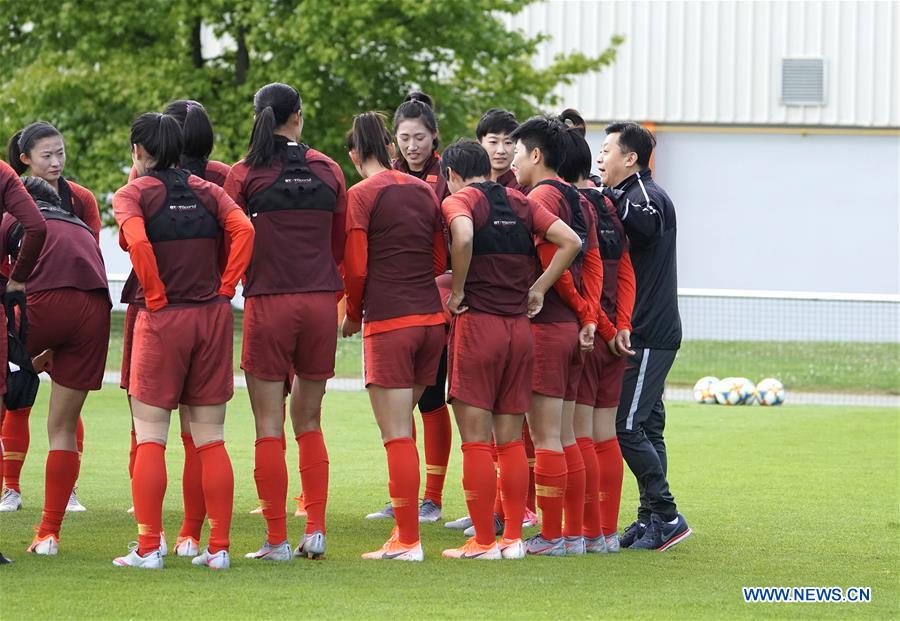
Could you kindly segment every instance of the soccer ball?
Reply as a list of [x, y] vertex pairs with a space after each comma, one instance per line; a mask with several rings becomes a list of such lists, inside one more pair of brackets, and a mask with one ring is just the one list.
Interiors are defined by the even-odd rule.
[[695, 402], [703, 404], [716, 404], [715, 386], [721, 380], [712, 376], [705, 376], [697, 381], [693, 388], [693, 395]]
[[777, 406], [783, 404], [785, 397], [785, 392], [782, 383], [776, 379], [772, 378], [766, 378], [759, 382], [757, 386], [757, 397], [760, 405], [767, 406]]
[[741, 403], [741, 385], [738, 378], [731, 377], [727, 377], [720, 380], [713, 388], [717, 403], [723, 405], [737, 405]]
[[741, 377], [736, 379], [739, 383], [739, 390], [741, 397], [740, 403], [743, 405], [752, 405], [755, 401], [757, 397], [757, 388], [749, 379]]

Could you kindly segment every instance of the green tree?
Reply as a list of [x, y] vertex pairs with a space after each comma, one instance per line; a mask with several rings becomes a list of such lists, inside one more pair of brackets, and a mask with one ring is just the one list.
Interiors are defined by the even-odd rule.
[[[473, 122], [492, 105], [508, 108], [522, 118], [559, 103], [553, 95], [554, 88], [612, 63], [621, 37], [613, 37], [608, 48], [596, 58], [578, 53], [557, 57], [550, 66], [539, 70], [532, 62], [542, 38], [507, 29], [502, 16], [520, 11], [529, 0], [242, 0], [148, 0], [138, 3], [104, 0], [23, 3], [17, 0], [0, 0], [0, 11], [9, 23], [0, 33], [0, 135], [5, 137], [38, 118], [53, 122], [66, 136], [69, 159], [67, 174], [91, 187], [106, 205], [112, 192], [123, 184], [129, 163], [128, 131], [131, 120], [140, 112], [160, 109], [173, 98], [194, 98], [206, 105], [218, 135], [213, 157], [229, 162], [238, 160], [244, 152], [252, 123], [252, 95], [261, 85], [276, 80], [296, 85], [304, 100], [304, 141], [333, 156], [350, 172], [342, 139], [356, 112], [373, 109], [389, 112], [415, 87], [434, 96], [444, 142], [472, 133]], [[213, 32], [218, 45], [202, 45], [207, 33]]]

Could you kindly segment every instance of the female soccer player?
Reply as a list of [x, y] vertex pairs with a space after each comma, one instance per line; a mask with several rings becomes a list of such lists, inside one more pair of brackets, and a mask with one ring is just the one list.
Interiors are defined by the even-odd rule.
[[[46, 240], [36, 266], [26, 283], [28, 290], [26, 312], [28, 325], [27, 344], [29, 355], [36, 356], [48, 350], [53, 350], [53, 364], [49, 372], [52, 380], [48, 426], [50, 452], [46, 464], [44, 508], [40, 527], [27, 551], [41, 555], [56, 555], [58, 550], [60, 528], [73, 485], [77, 477], [80, 456], [77, 450], [76, 431], [82, 408], [88, 391], [101, 389], [109, 338], [111, 304], [103, 259], [92, 230], [77, 217], [62, 209], [60, 197], [49, 183], [38, 177], [26, 177], [23, 182], [46, 220]], [[12, 214], [7, 214], [0, 225], [0, 238], [3, 242], [4, 258], [9, 257], [13, 266], [18, 259], [23, 226]]]
[[[213, 129], [205, 108], [199, 102], [192, 100], [176, 100], [166, 106], [164, 113], [175, 118], [182, 128], [184, 147], [179, 162], [179, 168], [222, 187], [231, 167], [223, 162], [208, 159], [213, 147], [214, 136]], [[190, 417], [189, 406], [179, 403], [179, 416], [182, 442], [185, 454], [182, 481], [182, 492], [184, 507], [184, 519], [176, 542], [175, 555], [195, 557], [199, 551], [199, 542], [202, 526], [206, 516], [202, 490], [200, 460], [190, 432]], [[122, 301], [129, 304], [126, 314], [124, 341], [126, 349], [122, 364], [121, 387], [127, 390], [130, 359], [130, 349], [135, 319], [138, 307], [134, 298], [138, 283], [133, 271], [123, 289]], [[133, 471], [133, 462], [136, 449], [136, 439], [132, 428], [129, 472]], [[136, 169], [132, 169], [129, 181], [137, 176]], [[224, 262], [224, 247], [220, 253], [220, 262]]]
[[[573, 421], [564, 420], [563, 445], [570, 446], [574, 441], [581, 452], [585, 467], [585, 498], [583, 532], [587, 553], [617, 552], [619, 548], [616, 532], [621, 492], [623, 464], [616, 437], [615, 418], [624, 372], [624, 355], [628, 355], [625, 336], [630, 333], [630, 318], [634, 302], [635, 282], [624, 230], [613, 203], [589, 180], [592, 161], [590, 148], [584, 138], [584, 122], [575, 110], [563, 111], [561, 118], [569, 127], [573, 145], [559, 173], [562, 177], [576, 186], [582, 196], [590, 201], [597, 215], [596, 228], [603, 267], [603, 284], [599, 305], [597, 332], [601, 341], [585, 358], [585, 365], [577, 393]], [[574, 525], [570, 530], [567, 516], [566, 533], [568, 537], [576, 536]]]
[[[261, 549], [246, 556], [266, 560], [289, 561], [294, 555], [315, 558], [325, 556], [325, 515], [328, 487], [328, 456], [320, 424], [321, 406], [327, 379], [335, 374], [337, 298], [341, 297], [344, 287], [337, 266], [344, 258], [346, 195], [344, 176], [337, 164], [327, 156], [299, 142], [303, 126], [300, 94], [290, 85], [275, 83], [263, 87], [254, 96], [255, 121], [246, 158], [233, 166], [224, 188], [249, 214], [257, 234], [255, 251], [244, 281], [245, 304], [242, 362], [256, 424], [255, 478], [261, 506], [267, 522], [267, 537]], [[293, 554], [287, 538], [285, 504], [288, 481], [282, 442], [284, 431], [284, 380], [292, 371], [296, 374], [291, 392], [290, 413], [300, 454], [300, 470], [307, 518], [305, 534]]]
[[[440, 172], [440, 157], [437, 152], [439, 143], [438, 124], [433, 110], [434, 102], [430, 96], [417, 90], [407, 96], [395, 112], [393, 120], [394, 134], [400, 155], [393, 163], [393, 168], [423, 180], [431, 186], [440, 202], [450, 193]], [[446, 352], [442, 358], [435, 377], [427, 386], [418, 401], [424, 429], [424, 449], [426, 465], [426, 479], [424, 497], [419, 512], [419, 521], [424, 522], [434, 522], [440, 520], [442, 513], [442, 495], [451, 446], [452, 430], [445, 395], [446, 373]], [[441, 274], [436, 280], [442, 301], [449, 295], [449, 274]], [[367, 519], [394, 518], [390, 501], [382, 510], [367, 515]], [[415, 436], [415, 423], [413, 423], [413, 436]]]
[[496, 182], [506, 187], [522, 190], [511, 167], [515, 148], [515, 142], [511, 136], [519, 124], [514, 114], [506, 110], [498, 108], [493, 108], [484, 113], [478, 123], [475, 130], [477, 142], [487, 151], [491, 165], [491, 180]]
[[[139, 531], [138, 544], [128, 555], [113, 560], [114, 565], [154, 569], [164, 566], [159, 548], [162, 525], [162, 504], [166, 486], [165, 448], [171, 410], [181, 403], [191, 406], [190, 428], [201, 461], [203, 494], [210, 525], [209, 545], [192, 563], [218, 569], [230, 567], [229, 535], [233, 498], [233, 474], [223, 438], [226, 403], [233, 394], [232, 355], [232, 318], [229, 300], [249, 262], [254, 234], [250, 221], [221, 188], [177, 168], [184, 144], [180, 125], [172, 116], [147, 112], [136, 119], [131, 128], [132, 158], [139, 176], [115, 193], [112, 206], [140, 285], [136, 297], [141, 306], [136, 318], [133, 337], [129, 393], [138, 443], [131, 485]], [[223, 229], [229, 243], [228, 258], [224, 271], [219, 269], [218, 250], [223, 240]]]
[[[519, 126], [513, 134], [517, 144], [513, 164], [519, 183], [532, 187], [528, 196], [572, 227], [582, 240], [582, 250], [567, 273], [560, 278], [548, 294], [542, 311], [532, 320], [535, 348], [532, 403], [528, 415], [528, 423], [536, 449], [535, 475], [538, 506], [542, 509], [541, 533], [526, 541], [527, 553], [554, 556], [583, 553], [584, 545], [580, 534], [571, 538], [566, 546], [562, 529], [563, 506], [567, 507], [566, 524], [577, 524], [580, 533], [584, 499], [570, 490], [583, 487], [584, 465], [576, 445], [565, 451], [561, 441], [564, 402], [570, 402], [566, 412], [572, 412], [582, 369], [582, 352], [592, 349], [597, 319], [593, 300], [598, 299], [602, 283], [602, 267], [590, 203], [580, 197], [576, 189], [559, 178], [558, 171], [572, 145], [566, 127], [558, 118], [534, 117]], [[546, 268], [556, 248], [538, 243], [538, 255], [542, 267]], [[575, 483], [566, 489], [570, 475]]]
[[[18, 260], [6, 279], [5, 291], [7, 295], [24, 296], [25, 282], [33, 271], [44, 244], [46, 233], [46, 225], [33, 200], [27, 192], [14, 169], [5, 162], [0, 161], [0, 217], [5, 211], [11, 214], [24, 226], [24, 233], [20, 247]], [[6, 394], [7, 352], [7, 339], [3, 337], [0, 341], [0, 397]], [[0, 325], [6, 325], [6, 317], [4, 305], [0, 303]], [[0, 441], [0, 467], [5, 465], [3, 441]], [[4, 406], [0, 411], [4, 419], [6, 412]]]
[[[526, 553], [521, 534], [527, 495], [528, 465], [522, 438], [523, 417], [530, 401], [533, 355], [532, 332], [527, 318], [540, 312], [546, 293], [580, 251], [580, 239], [556, 217], [515, 190], [490, 181], [490, 161], [484, 149], [473, 141], [461, 141], [448, 148], [440, 166], [454, 195], [444, 201], [442, 209], [451, 229], [454, 268], [449, 308], [454, 315], [450, 343], [450, 399], [461, 435], [463, 456], [463, 487], [475, 534], [463, 547], [443, 551], [445, 557], [482, 559], [523, 558]], [[497, 544], [492, 518], [497, 484], [489, 442], [493, 432], [498, 457], [501, 498], [506, 521], [502, 540]], [[535, 253], [534, 238], [558, 248], [538, 281], [533, 283]]]
[[444, 344], [444, 315], [434, 275], [442, 273], [447, 259], [438, 199], [428, 184], [391, 169], [389, 155], [390, 138], [380, 114], [371, 111], [356, 116], [348, 141], [350, 156], [363, 180], [350, 189], [347, 246], [345, 257], [345, 277], [347, 292], [347, 313], [341, 330], [344, 338], [359, 332], [364, 317], [365, 381], [388, 458], [389, 490], [396, 527], [382, 549], [362, 555], [366, 559], [420, 561], [424, 558], [418, 531], [419, 458], [412, 434], [412, 409], [428, 383], [434, 382]]
[[[101, 223], [97, 202], [91, 191], [63, 177], [66, 161], [65, 145], [62, 134], [51, 124], [44, 122], [36, 122], [15, 133], [8, 142], [7, 155], [11, 166], [20, 176], [27, 172], [48, 182], [61, 198], [61, 208], [76, 216], [89, 226], [98, 243]], [[31, 407], [11, 411], [5, 416], [2, 431], [3, 440], [7, 450], [13, 456], [5, 461], [3, 474], [7, 491], [0, 502], [0, 512], [18, 510], [22, 503], [19, 477], [30, 443], [29, 420]], [[66, 511], [85, 511], [84, 506], [78, 500], [73, 487]], [[78, 421], [77, 440], [79, 455], [83, 452], [84, 429], [80, 417]]]

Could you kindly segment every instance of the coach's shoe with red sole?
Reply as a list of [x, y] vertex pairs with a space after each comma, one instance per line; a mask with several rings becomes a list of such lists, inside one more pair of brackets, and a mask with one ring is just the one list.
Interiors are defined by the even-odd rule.
[[643, 536], [628, 548], [634, 550], [653, 550], [661, 552], [669, 549], [682, 541], [693, 533], [682, 514], [678, 513], [674, 523], [665, 522], [658, 514], [651, 515], [651, 522]]

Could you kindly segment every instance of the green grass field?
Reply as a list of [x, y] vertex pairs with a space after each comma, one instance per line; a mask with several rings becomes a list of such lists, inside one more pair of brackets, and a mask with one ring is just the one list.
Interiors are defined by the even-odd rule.
[[[900, 614], [898, 492], [898, 412], [890, 409], [837, 407], [725, 408], [671, 404], [668, 419], [669, 475], [678, 503], [696, 533], [666, 554], [625, 552], [617, 555], [482, 563], [441, 559], [440, 549], [461, 543], [462, 536], [437, 524], [422, 527], [426, 561], [421, 564], [363, 562], [358, 554], [381, 545], [390, 531], [387, 522], [367, 522], [361, 518], [387, 498], [385, 458], [364, 393], [330, 393], [326, 398], [324, 421], [332, 472], [327, 560], [275, 566], [241, 559], [243, 553], [257, 548], [264, 535], [262, 518], [247, 513], [257, 504], [252, 476], [253, 430], [246, 392], [239, 391], [231, 405], [226, 435], [236, 477], [232, 570], [216, 574], [190, 565], [189, 559], [168, 558], [162, 573], [113, 568], [111, 562], [135, 536], [135, 524], [125, 510], [130, 504], [127, 464], [129, 421], [122, 391], [109, 387], [89, 397], [85, 416], [87, 433], [79, 496], [89, 512], [66, 517], [59, 557], [32, 557], [24, 553], [41, 510], [45, 450], [46, 390], [42, 392], [32, 420], [32, 447], [23, 472], [24, 510], [0, 516], [0, 548], [17, 562], [0, 570], [0, 619], [286, 618], [643, 618], [647, 619], [744, 618], [897, 618]], [[873, 600], [867, 604], [744, 604], [741, 586], [871, 586]], [[170, 433], [169, 478], [165, 525], [173, 540], [180, 521], [180, 476], [182, 456], [176, 420]], [[461, 496], [459, 450], [454, 446], [447, 484], [444, 515], [452, 519], [466, 512]], [[629, 522], [635, 503], [635, 485], [626, 468], [621, 523]], [[288, 449], [292, 495], [299, 490], [294, 444]], [[301, 521], [289, 516], [289, 535], [293, 544], [301, 532]]]
[[[884, 344], [863, 344], [800, 342], [685, 341], [668, 378], [669, 383], [676, 386], [692, 386], [699, 378], [708, 375], [725, 376], [745, 376], [754, 381], [773, 376], [781, 380], [788, 390], [900, 394], [900, 343]], [[336, 378], [361, 377], [361, 339], [358, 335], [349, 339], [339, 338], [336, 359]], [[115, 312], [113, 318], [107, 369], [118, 370], [121, 364], [124, 313]], [[242, 312], [235, 310], [234, 363], [235, 372], [240, 374], [241, 331]]]

